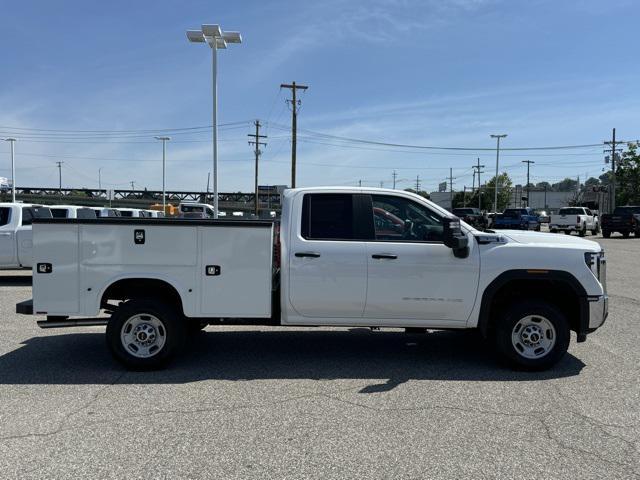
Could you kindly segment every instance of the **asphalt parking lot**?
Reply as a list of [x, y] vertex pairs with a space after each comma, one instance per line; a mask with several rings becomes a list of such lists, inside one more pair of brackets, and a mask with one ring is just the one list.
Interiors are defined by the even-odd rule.
[[534, 374], [507, 370], [495, 361], [490, 350], [472, 334], [461, 332], [435, 332], [424, 335], [408, 335], [394, 331], [316, 329], [212, 328], [194, 338], [185, 355], [168, 370], [148, 373], [129, 373], [113, 362], [106, 349], [102, 328], [40, 330], [33, 319], [14, 314], [15, 303], [31, 296], [26, 276], [14, 273], [2, 276], [0, 283], [0, 472], [1, 478], [414, 478], [584, 478], [640, 478], [640, 239], [597, 239], [607, 249], [610, 316], [606, 324], [583, 344], [572, 343], [567, 357], [552, 371]]

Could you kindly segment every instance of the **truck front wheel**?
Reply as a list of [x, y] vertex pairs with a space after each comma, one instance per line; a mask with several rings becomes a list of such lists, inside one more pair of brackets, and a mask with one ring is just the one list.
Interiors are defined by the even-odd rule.
[[557, 363], [564, 355], [568, 348], [570, 337], [570, 331], [567, 319], [560, 311], [551, 304], [535, 301], [514, 304], [505, 310], [495, 329], [495, 338], [498, 351], [511, 365], [517, 368], [533, 371], [545, 370]]
[[106, 337], [108, 347], [115, 358], [129, 369], [136, 370], [152, 370], [164, 367], [181, 349], [184, 344], [186, 331], [184, 319], [181, 314], [169, 305], [153, 299], [132, 299], [118, 307], [107, 324]]

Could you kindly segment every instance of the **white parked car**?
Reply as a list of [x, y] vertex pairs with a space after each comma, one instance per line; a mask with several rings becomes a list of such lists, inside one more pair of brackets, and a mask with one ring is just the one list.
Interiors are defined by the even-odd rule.
[[108, 207], [93, 207], [94, 212], [95, 210], [96, 216], [97, 218], [120, 217], [120, 213], [117, 209]]
[[585, 236], [588, 230], [594, 235], [598, 234], [600, 230], [599, 217], [586, 207], [566, 207], [560, 209], [558, 213], [550, 216], [549, 228], [552, 233], [561, 232], [568, 234], [572, 232], [578, 232], [580, 236]]
[[[139, 221], [118, 219], [53, 221], [39, 220], [34, 226], [33, 300], [17, 304], [18, 313], [47, 316], [37, 322], [43, 328], [88, 325], [106, 325], [107, 344], [115, 358], [132, 369], [152, 369], [166, 365], [184, 346], [188, 330], [207, 325], [232, 325], [366, 327], [401, 327], [411, 331], [431, 329], [478, 329], [482, 335], [492, 338], [500, 355], [520, 368], [536, 370], [552, 367], [567, 351], [572, 329], [580, 343], [604, 323], [608, 313], [605, 254], [598, 243], [579, 238], [527, 231], [481, 232], [459, 220], [446, 210], [416, 194], [398, 190], [330, 187], [285, 190], [281, 224], [270, 221], [207, 220]], [[111, 316], [97, 318], [102, 310]]]
[[116, 208], [119, 212], [121, 217], [134, 218], [148, 218], [151, 216], [145, 210], [133, 208]]
[[35, 217], [51, 217], [51, 213], [49, 209], [40, 205], [17, 203], [0, 203], [0, 269], [30, 268], [32, 265], [32, 222]]
[[49, 208], [51, 212], [53, 218], [97, 218], [97, 215], [94, 209], [87, 207], [68, 205], [50, 205]]

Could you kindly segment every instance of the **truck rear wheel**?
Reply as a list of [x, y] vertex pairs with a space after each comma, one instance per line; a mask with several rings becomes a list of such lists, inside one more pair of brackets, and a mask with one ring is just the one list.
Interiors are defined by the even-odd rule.
[[186, 330], [183, 316], [171, 306], [153, 299], [134, 299], [126, 302], [116, 309], [107, 325], [106, 336], [107, 344], [112, 354], [117, 360], [128, 368], [134, 370], [152, 370], [164, 367], [181, 349], [184, 344]]
[[606, 230], [602, 230], [602, 234], [604, 238], [610, 238], [611, 234], [611, 232]]
[[514, 367], [526, 370], [537, 371], [548, 369], [558, 362], [567, 351], [570, 339], [570, 329], [566, 317], [552, 305], [544, 302], [532, 301], [517, 303], [506, 309], [495, 329], [495, 339], [498, 352]]
[[579, 232], [579, 236], [581, 237], [585, 237], [587, 232], [586, 224], [583, 224], [581, 230]]

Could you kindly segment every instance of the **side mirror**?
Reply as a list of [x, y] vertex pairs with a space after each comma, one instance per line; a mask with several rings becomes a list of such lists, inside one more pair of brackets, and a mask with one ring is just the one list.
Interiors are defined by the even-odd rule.
[[456, 218], [443, 218], [443, 230], [444, 244], [453, 250], [454, 256], [461, 258], [465, 258], [469, 255], [468, 240], [467, 235], [462, 230], [460, 220]]

